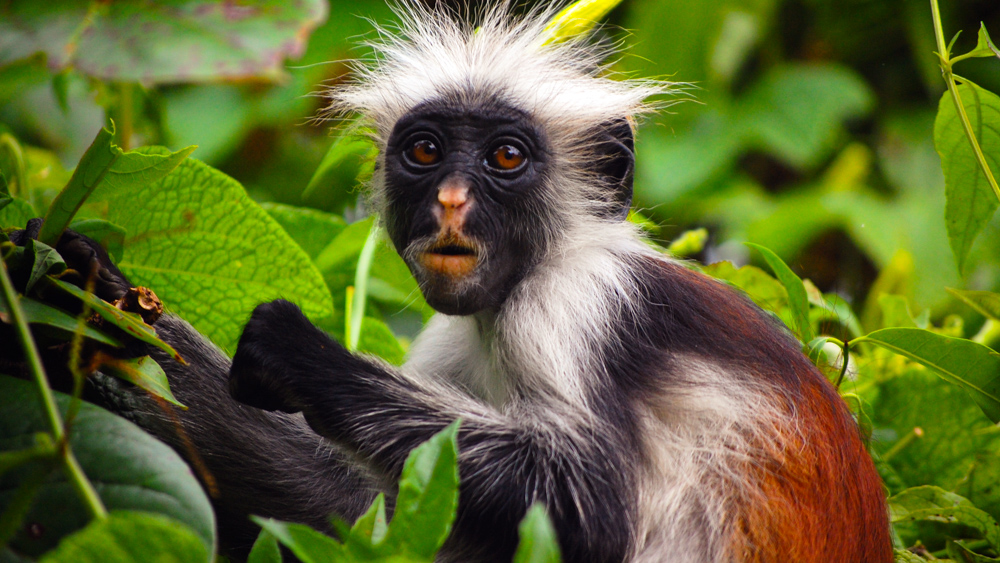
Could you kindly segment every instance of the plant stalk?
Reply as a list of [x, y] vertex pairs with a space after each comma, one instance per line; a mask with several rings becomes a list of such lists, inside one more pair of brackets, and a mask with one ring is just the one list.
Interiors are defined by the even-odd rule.
[[958, 90], [952, 66], [955, 61], [951, 59], [949, 48], [944, 39], [943, 29], [938, 0], [930, 0], [940, 63], [943, 76], [969, 142], [972, 147], [977, 160], [988, 182], [996, 197], [1000, 202], [1000, 187], [987, 162], [974, 132]]
[[356, 350], [360, 336], [367, 295], [367, 286], [371, 267], [380, 232], [377, 222], [372, 224], [372, 226], [359, 257], [355, 278], [354, 291], [348, 328], [347, 349], [351, 351]]
[[16, 333], [28, 360], [29, 366], [38, 389], [45, 414], [54, 440], [58, 445], [59, 454], [68, 478], [94, 518], [102, 519], [107, 517], [107, 510], [70, 449], [59, 412], [35, 343], [32, 337], [12, 283], [8, 274], [6, 264], [0, 260], [3, 265], [0, 274], [0, 292], [13, 319]]

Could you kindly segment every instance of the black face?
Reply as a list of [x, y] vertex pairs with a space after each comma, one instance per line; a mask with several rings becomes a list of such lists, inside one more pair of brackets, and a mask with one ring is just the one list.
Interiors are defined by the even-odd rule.
[[499, 306], [541, 254], [544, 230], [553, 226], [547, 222], [544, 189], [549, 154], [545, 138], [522, 112], [501, 104], [484, 104], [472, 109], [456, 109], [431, 102], [414, 110], [397, 123], [388, 142], [385, 157], [388, 231], [396, 247], [407, 262], [431, 307], [448, 314], [469, 314]]

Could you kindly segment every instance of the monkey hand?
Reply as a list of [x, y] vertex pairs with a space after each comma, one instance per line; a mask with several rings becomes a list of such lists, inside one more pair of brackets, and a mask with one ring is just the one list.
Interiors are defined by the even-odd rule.
[[[60, 278], [83, 288], [89, 277], [94, 283], [93, 291], [95, 295], [108, 302], [113, 302], [125, 295], [132, 286], [129, 280], [114, 264], [105, 249], [97, 242], [84, 235], [68, 229], [61, 236], [55, 248], [71, 271], [65, 274]], [[10, 234], [10, 239], [16, 246], [24, 246], [29, 240], [37, 239], [43, 222], [40, 217], [28, 221], [25, 229], [15, 231]]]
[[295, 304], [285, 300], [276, 300], [256, 307], [246, 325], [239, 341], [230, 372], [229, 385], [230, 393], [236, 400], [248, 405], [270, 411], [294, 412], [307, 411], [316, 395], [312, 390], [317, 387], [328, 387], [330, 368], [346, 358], [354, 358], [349, 352], [310, 322]]

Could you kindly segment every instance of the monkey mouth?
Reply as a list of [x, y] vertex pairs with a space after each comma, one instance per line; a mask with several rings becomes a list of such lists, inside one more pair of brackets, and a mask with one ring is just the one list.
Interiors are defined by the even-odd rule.
[[469, 275], [475, 269], [479, 262], [478, 251], [471, 241], [449, 238], [449, 240], [442, 241], [420, 254], [420, 261], [423, 267], [433, 273], [450, 278], [459, 278]]

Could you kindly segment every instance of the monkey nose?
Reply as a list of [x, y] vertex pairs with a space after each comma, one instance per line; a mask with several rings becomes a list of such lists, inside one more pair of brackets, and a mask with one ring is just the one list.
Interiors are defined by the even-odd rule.
[[468, 202], [470, 186], [468, 180], [460, 177], [452, 177], [447, 179], [439, 186], [437, 195], [439, 203], [447, 210], [456, 210], [462, 207]]

